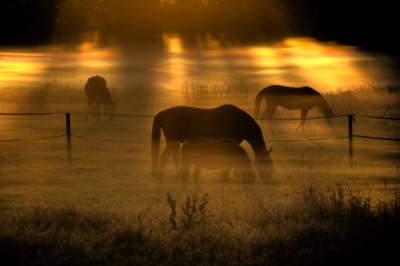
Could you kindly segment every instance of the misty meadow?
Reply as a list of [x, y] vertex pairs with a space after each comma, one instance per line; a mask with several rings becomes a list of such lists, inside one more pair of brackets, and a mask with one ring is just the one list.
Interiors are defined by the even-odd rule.
[[[2, 2], [0, 23], [7, 26], [0, 40], [0, 255], [5, 265], [333, 265], [342, 263], [372, 265], [396, 262], [396, 241], [399, 237], [400, 172], [399, 163], [400, 101], [397, 42], [381, 28], [391, 28], [395, 17], [394, 9], [382, 4], [283, 0], [187, 1], [67, 0], [7, 1]], [[385, 14], [386, 20], [379, 19], [377, 14]]]

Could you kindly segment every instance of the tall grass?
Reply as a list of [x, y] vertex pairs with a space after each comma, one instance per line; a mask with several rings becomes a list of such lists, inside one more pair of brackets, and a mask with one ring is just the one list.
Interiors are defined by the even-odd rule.
[[192, 105], [206, 105], [224, 102], [227, 103], [238, 104], [240, 105], [247, 104], [248, 101], [251, 101], [250, 96], [249, 82], [245, 80], [239, 80], [235, 82], [225, 83], [206, 84], [195, 82], [187, 82], [183, 84], [182, 89], [183, 99], [185, 104]]
[[171, 194], [167, 196], [166, 208], [170, 207], [171, 215], [164, 217], [151, 217], [145, 214], [117, 215], [110, 209], [99, 207], [84, 208], [71, 204], [60, 207], [37, 207], [14, 210], [3, 210], [0, 216], [0, 253], [3, 261], [8, 261], [12, 265], [222, 265], [334, 265], [346, 263], [355, 263], [359, 265], [382, 264], [396, 257], [396, 244], [400, 235], [400, 211], [398, 205], [391, 201], [374, 204], [366, 197], [353, 192], [343, 185], [323, 188], [313, 186], [302, 189], [298, 197], [286, 206], [270, 207], [264, 204], [253, 206], [251, 215], [234, 219], [221, 213], [217, 213], [207, 205], [212, 196], [189, 196], [181, 201], [176, 200]]
[[[328, 104], [334, 107], [334, 112], [338, 114], [371, 114], [389, 116], [395, 117], [400, 115], [400, 86], [396, 85], [384, 85], [372, 82], [363, 82], [358, 86], [347, 88], [337, 88], [333, 91], [318, 90], [323, 96], [327, 100]], [[229, 103], [238, 105], [250, 110], [253, 109], [254, 100], [257, 93], [258, 85], [248, 80], [239, 80], [228, 83], [207, 84], [198, 82], [188, 82], [184, 83], [181, 90], [184, 104], [202, 106], [212, 106]]]
[[16, 86], [2, 88], [2, 97], [0, 101], [1, 105], [0, 112], [59, 112], [74, 111], [78, 108], [84, 107], [85, 101], [83, 90], [83, 88], [76, 88], [60, 82], [56, 80], [45, 82], [40, 82], [27, 86], [16, 87]]
[[[260, 86], [248, 79], [238, 79], [228, 82], [209, 84], [193, 81], [186, 81], [179, 90], [182, 97], [182, 102], [177, 102], [175, 98], [165, 91], [154, 88], [147, 84], [142, 85], [139, 90], [132, 88], [128, 89], [116, 88], [111, 89], [114, 99], [118, 106], [119, 112], [136, 112], [131, 106], [137, 106], [139, 110], [149, 109], [149, 105], [154, 104], [155, 99], [160, 96], [173, 99], [176, 105], [181, 104], [201, 106], [214, 106], [228, 103], [238, 105], [252, 110], [255, 96]], [[3, 88], [0, 111], [5, 112], [84, 112], [86, 103], [82, 85], [78, 88], [55, 80], [34, 84], [28, 87], [17, 87]], [[339, 88], [332, 92], [320, 91], [328, 102], [334, 109], [336, 113], [359, 113], [376, 114], [390, 116], [400, 116], [400, 91], [398, 85], [383, 85], [370, 82], [365, 82], [356, 87], [348, 88]]]
[[323, 95], [330, 105], [334, 106], [335, 112], [340, 113], [369, 114], [373, 114], [389, 116], [400, 116], [400, 93], [399, 86], [389, 85], [386, 86], [372, 83], [373, 82], [364, 82], [357, 87], [348, 89], [339, 89], [333, 92], [323, 93]]

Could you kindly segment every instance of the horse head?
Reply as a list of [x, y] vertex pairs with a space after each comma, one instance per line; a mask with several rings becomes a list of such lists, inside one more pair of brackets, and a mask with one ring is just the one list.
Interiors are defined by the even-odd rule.
[[272, 151], [272, 147], [270, 150], [262, 151], [264, 152], [259, 152], [256, 156], [255, 163], [258, 174], [260, 178], [265, 179], [271, 178], [274, 171], [274, 169], [273, 162], [271, 158], [270, 153]]

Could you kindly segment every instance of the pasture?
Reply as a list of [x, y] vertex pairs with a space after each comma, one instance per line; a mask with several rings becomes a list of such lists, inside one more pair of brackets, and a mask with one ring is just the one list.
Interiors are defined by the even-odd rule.
[[[35, 138], [58, 136], [65, 133], [65, 114], [41, 116], [1, 116], [0, 140], [28, 139], [28, 141], [18, 141], [2, 142], [0, 169], [2, 198], [23, 205], [38, 200], [80, 200], [84, 197], [103, 197], [105, 201], [133, 202], [139, 199], [142, 204], [154, 206], [153, 202], [158, 196], [163, 198], [166, 193], [188, 193], [180, 190], [180, 181], [176, 176], [171, 162], [167, 166], [167, 172], [163, 185], [152, 178], [150, 172], [151, 117], [116, 117], [111, 121], [85, 120], [83, 116], [85, 106], [83, 92], [56, 84], [48, 84], [39, 88], [32, 88], [16, 97], [8, 96], [2, 104], [2, 112], [71, 112], [72, 122], [72, 163], [68, 165], [65, 137], [29, 141]], [[333, 118], [334, 132], [330, 131], [324, 120], [307, 120], [305, 135], [298, 127], [299, 121], [260, 121], [267, 146], [274, 148], [271, 154], [275, 167], [275, 172], [271, 180], [260, 180], [256, 187], [265, 198], [284, 188], [311, 183], [324, 185], [347, 183], [367, 189], [371, 193], [377, 193], [384, 188], [384, 182], [390, 182], [395, 177], [398, 165], [399, 142], [373, 140], [354, 138], [354, 163], [352, 168], [349, 164], [347, 150], [347, 117]], [[114, 90], [118, 114], [150, 115], [173, 105], [189, 105], [209, 108], [230, 102], [252, 114], [255, 93], [241, 83], [237, 90], [231, 84], [213, 88], [206, 86], [186, 85], [175, 94], [179, 97], [146, 95]], [[363, 85], [362, 88], [326, 94], [322, 93], [329, 103], [334, 106], [336, 114], [346, 114], [350, 113], [382, 115], [395, 117], [399, 115], [398, 94], [389, 92], [386, 88], [376, 88]], [[353, 129], [355, 134], [394, 138], [398, 135], [400, 125], [398, 121], [380, 120], [357, 117]], [[193, 186], [194, 189], [210, 193], [216, 187], [218, 197], [230, 199], [230, 193], [218, 193], [219, 188], [231, 189], [218, 181], [218, 173], [205, 171], [202, 175], [199, 187]], [[278, 107], [275, 118], [300, 117], [299, 111], [289, 111]], [[316, 110], [312, 109], [309, 116], [322, 116]], [[253, 156], [248, 143], [242, 143], [246, 150]], [[275, 136], [269, 130], [268, 123], [273, 123]]]
[[[207, 210], [214, 225], [213, 232], [226, 233], [228, 243], [252, 243], [259, 238], [259, 228], [254, 225], [266, 211], [272, 215], [267, 223], [276, 226], [284, 220], [287, 227], [271, 229], [268, 241], [283, 239], [300, 228], [290, 224], [282, 209], [291, 213], [313, 187], [329, 193], [324, 195], [345, 195], [346, 200], [353, 195], [371, 202], [372, 206], [378, 206], [381, 201], [391, 202], [398, 197], [400, 142], [371, 140], [355, 138], [353, 166], [348, 163], [347, 117], [334, 118], [334, 132], [330, 131], [324, 120], [306, 120], [306, 134], [297, 129], [299, 121], [273, 121], [276, 136], [271, 134], [268, 125], [269, 121], [258, 121], [262, 127], [265, 140], [268, 146], [274, 148], [271, 154], [275, 169], [272, 179], [257, 181], [255, 185], [244, 184], [240, 182], [222, 183], [217, 172], [203, 171], [198, 184], [191, 181], [185, 188], [177, 177], [171, 163], [167, 164], [166, 174], [161, 182], [151, 176], [150, 146], [152, 117], [117, 116], [111, 121], [84, 120], [83, 113], [85, 106], [82, 92], [56, 84], [50, 85], [34, 88], [18, 95], [8, 94], [3, 100], [0, 112], [72, 112], [72, 161], [68, 164], [65, 135], [65, 114], [42, 116], [0, 116], [0, 140], [15, 139], [19, 141], [2, 141], [0, 155], [0, 202], [3, 213], [10, 213], [15, 221], [31, 223], [36, 215], [44, 219], [66, 219], [69, 213], [78, 219], [70, 222], [74, 224], [86, 219], [100, 221], [107, 219], [105, 229], [93, 226], [94, 230], [126, 230], [139, 227], [141, 234], [154, 229], [156, 235], [171, 227], [171, 207], [166, 200], [167, 193], [176, 201], [178, 215], [182, 215], [181, 208], [189, 198], [199, 199], [208, 194]], [[152, 91], [132, 93], [114, 88], [118, 114], [150, 115], [173, 105], [195, 105], [201, 107], [214, 107], [229, 101], [252, 114], [255, 91], [241, 87], [236, 90], [229, 85], [217, 87], [201, 86], [187, 84], [170, 95], [161, 93], [154, 96]], [[335, 106], [336, 114], [360, 113], [400, 117], [398, 92], [389, 92], [387, 87], [364, 87], [322, 94], [330, 104]], [[399, 137], [400, 122], [356, 117], [354, 131], [360, 134], [393, 138]], [[300, 117], [299, 111], [289, 111], [278, 108], [276, 117]], [[160, 245], [168, 246], [169, 241], [179, 241], [171, 230], [167, 239]], [[59, 211], [66, 213], [64, 218], [53, 216]], [[9, 222], [4, 215], [1, 221], [4, 227]], [[83, 239], [72, 242], [79, 246], [84, 244]], [[308, 116], [321, 116], [313, 109]], [[250, 153], [250, 146], [244, 142], [243, 147]], [[21, 224], [35, 232], [36, 228]], [[188, 243], [194, 239], [186, 235]], [[240, 249], [244, 256], [251, 255]], [[298, 222], [301, 228], [308, 225]], [[3, 235], [10, 234], [3, 228]], [[282, 234], [286, 230], [291, 231], [286, 235]], [[92, 229], [81, 229], [87, 233]], [[263, 264], [257, 260], [252, 264]], [[195, 237], [205, 236], [202, 232]], [[119, 223], [114, 224], [113, 216]], [[163, 239], [159, 235], [153, 239]], [[28, 140], [44, 137], [40, 140]], [[176, 218], [180, 224], [182, 219]], [[45, 139], [54, 136], [58, 138]]]

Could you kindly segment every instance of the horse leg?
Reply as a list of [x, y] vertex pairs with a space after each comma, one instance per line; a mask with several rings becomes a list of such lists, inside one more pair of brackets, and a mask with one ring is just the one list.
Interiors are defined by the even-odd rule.
[[244, 183], [254, 184], [256, 180], [256, 176], [253, 170], [251, 169], [242, 169], [242, 178]]
[[221, 173], [221, 181], [225, 183], [228, 183], [229, 181], [229, 175], [230, 169], [226, 170], [223, 170]]
[[90, 116], [91, 103], [88, 101], [87, 100], [86, 109], [85, 120], [88, 120], [89, 114]]
[[239, 179], [242, 178], [242, 175], [240, 171], [238, 170], [240, 169], [233, 169], [233, 177], [234, 175], [235, 179]]
[[93, 104], [94, 108], [93, 107], [93, 112], [96, 117], [96, 120], [100, 120], [100, 116], [99, 118], [100, 112], [100, 106], [98, 102], [96, 100]]
[[201, 169], [199, 166], [195, 165], [195, 167], [193, 175], [196, 185], [198, 183], [198, 179], [200, 175]]
[[161, 155], [160, 160], [160, 172], [159, 174], [160, 178], [163, 177], [164, 173], [165, 166], [170, 156], [172, 156], [173, 161], [175, 165], [177, 172], [178, 177], [180, 175], [179, 158], [179, 142], [176, 143], [167, 143], [167, 146]]
[[99, 109], [98, 107], [99, 113], [99, 120], [103, 120], [104, 114], [104, 107], [103, 103], [99, 103]]
[[301, 127], [303, 134], [305, 134], [305, 126], [306, 118], [308, 111], [307, 109], [301, 109], [301, 119], [299, 127]]
[[276, 105], [268, 105], [266, 109], [263, 113], [263, 116], [261, 117], [265, 117], [267, 120], [267, 124], [268, 122], [270, 130], [273, 136], [275, 133], [272, 126], [272, 120], [271, 120], [275, 111], [276, 107]]
[[181, 167], [180, 162], [180, 144], [181, 143], [177, 142], [172, 145], [171, 155], [172, 153], [172, 160], [175, 166], [176, 172], [178, 177], [180, 175], [180, 171]]
[[246, 183], [246, 174], [242, 166], [240, 164], [240, 166], [234, 169], [233, 170], [234, 177], [240, 182], [241, 181], [242, 183]]
[[181, 174], [182, 182], [184, 186], [187, 184], [189, 175], [190, 173], [190, 165], [191, 167], [190, 163], [184, 162], [182, 162]]
[[169, 150], [171, 150], [168, 144], [167, 145], [167, 146], [163, 152], [162, 153], [160, 157], [160, 163], [158, 177], [161, 178], [164, 176], [164, 172], [165, 166], [169, 158], [171, 151]]

